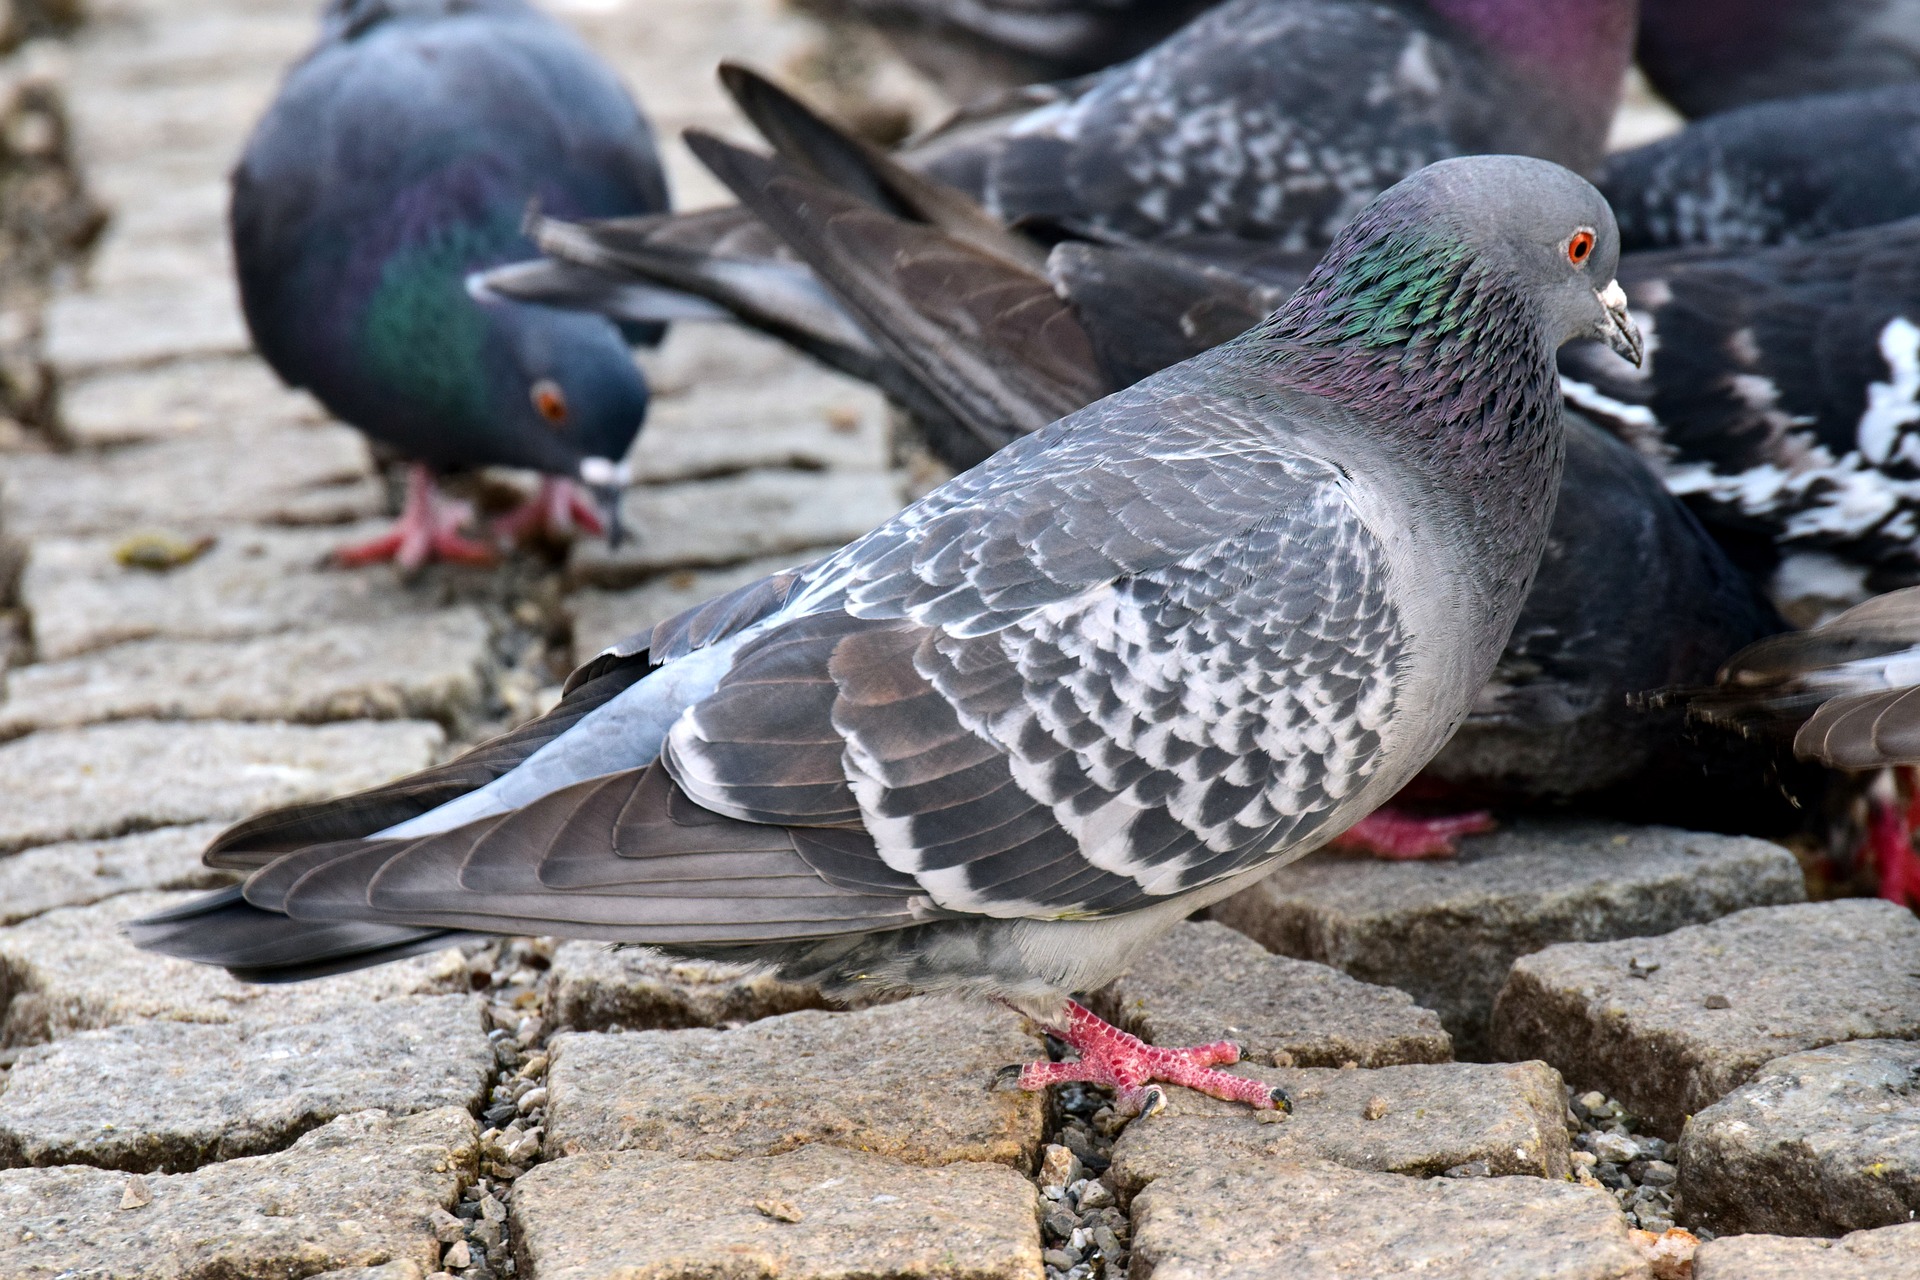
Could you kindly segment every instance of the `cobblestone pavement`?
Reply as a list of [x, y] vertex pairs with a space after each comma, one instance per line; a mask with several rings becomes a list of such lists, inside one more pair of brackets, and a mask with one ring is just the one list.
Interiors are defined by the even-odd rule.
[[[1251, 1072], [1291, 1090], [1291, 1119], [1179, 1095], [1162, 1115], [1126, 1126], [1098, 1092], [1069, 1087], [1045, 1099], [985, 1088], [997, 1068], [1048, 1047], [1011, 1013], [926, 999], [833, 1010], [814, 991], [720, 968], [543, 939], [512, 939], [292, 987], [258, 988], [128, 948], [119, 924], [220, 881], [196, 860], [218, 824], [263, 806], [332, 794], [406, 772], [544, 708], [573, 661], [686, 605], [858, 535], [902, 502], [883, 401], [764, 342], [720, 329], [684, 328], [644, 358], [657, 393], [626, 508], [635, 543], [517, 559], [497, 572], [323, 569], [323, 554], [387, 514], [392, 496], [361, 439], [276, 382], [248, 352], [224, 246], [225, 175], [284, 66], [312, 37], [312, 0], [99, 0], [83, 29], [0, 63], [0, 84], [54, 84], [65, 97], [81, 177], [113, 217], [91, 258], [0, 315], [0, 375], [23, 366], [57, 392], [57, 409], [0, 432], [0, 1276], [364, 1278], [990, 1277], [1380, 1274], [1653, 1277], [1678, 1276], [1695, 1243], [1675, 1222], [1732, 1231], [1788, 1223], [1833, 1245], [1748, 1234], [1703, 1246], [1701, 1274], [1915, 1274], [1906, 1220], [1920, 1207], [1911, 1064], [1920, 1028], [1920, 924], [1874, 904], [1806, 904], [1791, 857], [1759, 842], [1577, 824], [1516, 826], [1442, 867], [1313, 860], [1185, 927], [1095, 1003], [1147, 1039], [1240, 1038]], [[710, 75], [723, 54], [785, 72], [892, 129], [929, 99], [866, 43], [762, 0], [572, 0], [555, 6], [624, 72], [667, 138], [689, 125], [737, 131]], [[683, 205], [717, 198], [717, 188], [672, 144], [668, 164]], [[1806, 1010], [1795, 991], [1842, 992]]]

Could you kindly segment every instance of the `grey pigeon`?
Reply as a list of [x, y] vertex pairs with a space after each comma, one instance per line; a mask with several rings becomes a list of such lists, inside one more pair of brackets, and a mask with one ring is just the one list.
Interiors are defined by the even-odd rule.
[[1721, 113], [1753, 102], [1920, 80], [1920, 0], [1645, 0], [1641, 7], [1637, 52], [1639, 63], [1654, 87], [1672, 104], [1690, 117]]
[[1258, 329], [1028, 435], [839, 552], [686, 613], [588, 662], [550, 716], [449, 765], [352, 798], [262, 815], [217, 839], [208, 860], [250, 872], [245, 885], [131, 927], [141, 945], [269, 978], [368, 964], [458, 930], [563, 934], [747, 961], [832, 988], [951, 990], [997, 996], [1058, 1031], [1081, 1060], [1025, 1067], [1024, 1088], [1077, 1078], [1115, 1086], [1126, 1109], [1153, 1105], [1155, 1077], [1266, 1107], [1277, 1101], [1265, 1085], [1211, 1069], [1237, 1056], [1231, 1045], [1152, 1049], [1100, 1022], [1068, 997], [1106, 981], [1171, 924], [1325, 842], [1400, 788], [1445, 743], [1483, 685], [1513, 625], [1545, 541], [1564, 450], [1553, 351], [1580, 336], [1641, 348], [1612, 276], [1617, 236], [1605, 200], [1577, 175], [1533, 159], [1488, 156], [1433, 165], [1392, 188], [1350, 225], [1290, 302]]

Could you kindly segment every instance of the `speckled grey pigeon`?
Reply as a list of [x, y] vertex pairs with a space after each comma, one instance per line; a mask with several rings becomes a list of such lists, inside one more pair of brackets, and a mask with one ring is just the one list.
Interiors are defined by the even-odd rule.
[[1081, 1060], [1027, 1065], [1023, 1087], [1077, 1078], [1118, 1086], [1122, 1107], [1149, 1106], [1155, 1077], [1271, 1107], [1267, 1086], [1211, 1069], [1237, 1055], [1226, 1043], [1185, 1051], [1146, 1047], [1068, 1000], [1108, 979], [1173, 922], [1319, 845], [1392, 794], [1444, 744], [1482, 686], [1516, 617], [1545, 540], [1564, 450], [1552, 352], [1577, 336], [1640, 350], [1612, 275], [1616, 235], [1606, 202], [1581, 178], [1540, 160], [1488, 156], [1433, 165], [1393, 188], [1353, 222], [1289, 303], [1258, 329], [1027, 436], [814, 566], [753, 584], [614, 647], [582, 668], [553, 714], [459, 761], [363, 795], [253, 818], [214, 842], [209, 861], [251, 872], [245, 886], [132, 926], [142, 945], [264, 977], [375, 962], [448, 930], [555, 933], [745, 960], [838, 989], [868, 985], [991, 993], [1057, 1029]]

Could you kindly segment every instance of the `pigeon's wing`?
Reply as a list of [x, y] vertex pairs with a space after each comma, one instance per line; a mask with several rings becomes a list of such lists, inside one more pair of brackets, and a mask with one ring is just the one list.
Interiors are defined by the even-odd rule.
[[1562, 354], [1571, 397], [1661, 460], [1669, 486], [1717, 524], [1748, 529], [1782, 544], [1828, 548], [1862, 561], [1916, 564], [1916, 520], [1920, 518], [1920, 425], [1901, 409], [1920, 350], [1920, 328], [1910, 318], [1920, 297], [1920, 218], [1794, 244], [1755, 250], [1686, 251], [1633, 255], [1623, 261], [1619, 276], [1658, 349], [1643, 371], [1583, 344]]
[[1920, 82], [1755, 104], [1696, 122], [1677, 134], [1609, 157], [1594, 179], [1617, 213], [1623, 249], [1630, 251], [1691, 246], [1741, 248], [1812, 239], [1846, 230], [1920, 215]]

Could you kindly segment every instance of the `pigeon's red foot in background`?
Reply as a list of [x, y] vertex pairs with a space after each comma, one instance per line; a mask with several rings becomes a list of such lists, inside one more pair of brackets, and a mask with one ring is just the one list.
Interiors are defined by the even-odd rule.
[[1241, 1048], [1228, 1040], [1190, 1048], [1154, 1047], [1108, 1023], [1078, 1003], [1069, 1000], [1065, 1027], [1048, 1026], [1049, 1030], [1079, 1054], [1076, 1062], [1032, 1062], [1018, 1068], [1018, 1088], [1035, 1091], [1057, 1083], [1081, 1082], [1114, 1088], [1117, 1109], [1125, 1114], [1150, 1115], [1165, 1106], [1165, 1094], [1151, 1082], [1177, 1084], [1223, 1100], [1244, 1102], [1258, 1109], [1292, 1109], [1286, 1091], [1211, 1068], [1238, 1062]]
[[1897, 766], [1892, 770], [1895, 785], [1892, 799], [1876, 794], [1870, 798], [1867, 843], [1874, 866], [1880, 898], [1920, 910], [1920, 850], [1915, 847], [1914, 834], [1916, 825], [1920, 825], [1920, 771], [1911, 766]]
[[471, 508], [465, 503], [448, 499], [439, 493], [431, 469], [417, 462], [409, 468], [406, 503], [400, 518], [387, 533], [370, 541], [341, 548], [333, 552], [332, 561], [342, 567], [357, 567], [390, 560], [411, 571], [432, 560], [488, 567], [498, 561], [498, 553], [486, 544], [460, 536], [457, 529], [471, 518]]
[[542, 476], [538, 493], [526, 503], [493, 522], [495, 532], [506, 539], [517, 541], [539, 538], [559, 542], [565, 541], [581, 531], [597, 535], [605, 533], [607, 526], [599, 508], [580, 486], [564, 478]]
[[1496, 824], [1491, 814], [1485, 811], [1473, 811], [1457, 814], [1422, 817], [1383, 807], [1359, 822], [1329, 843], [1329, 848], [1347, 852], [1360, 853], [1387, 860], [1411, 860], [1454, 857], [1458, 854], [1457, 837], [1495, 830]]

